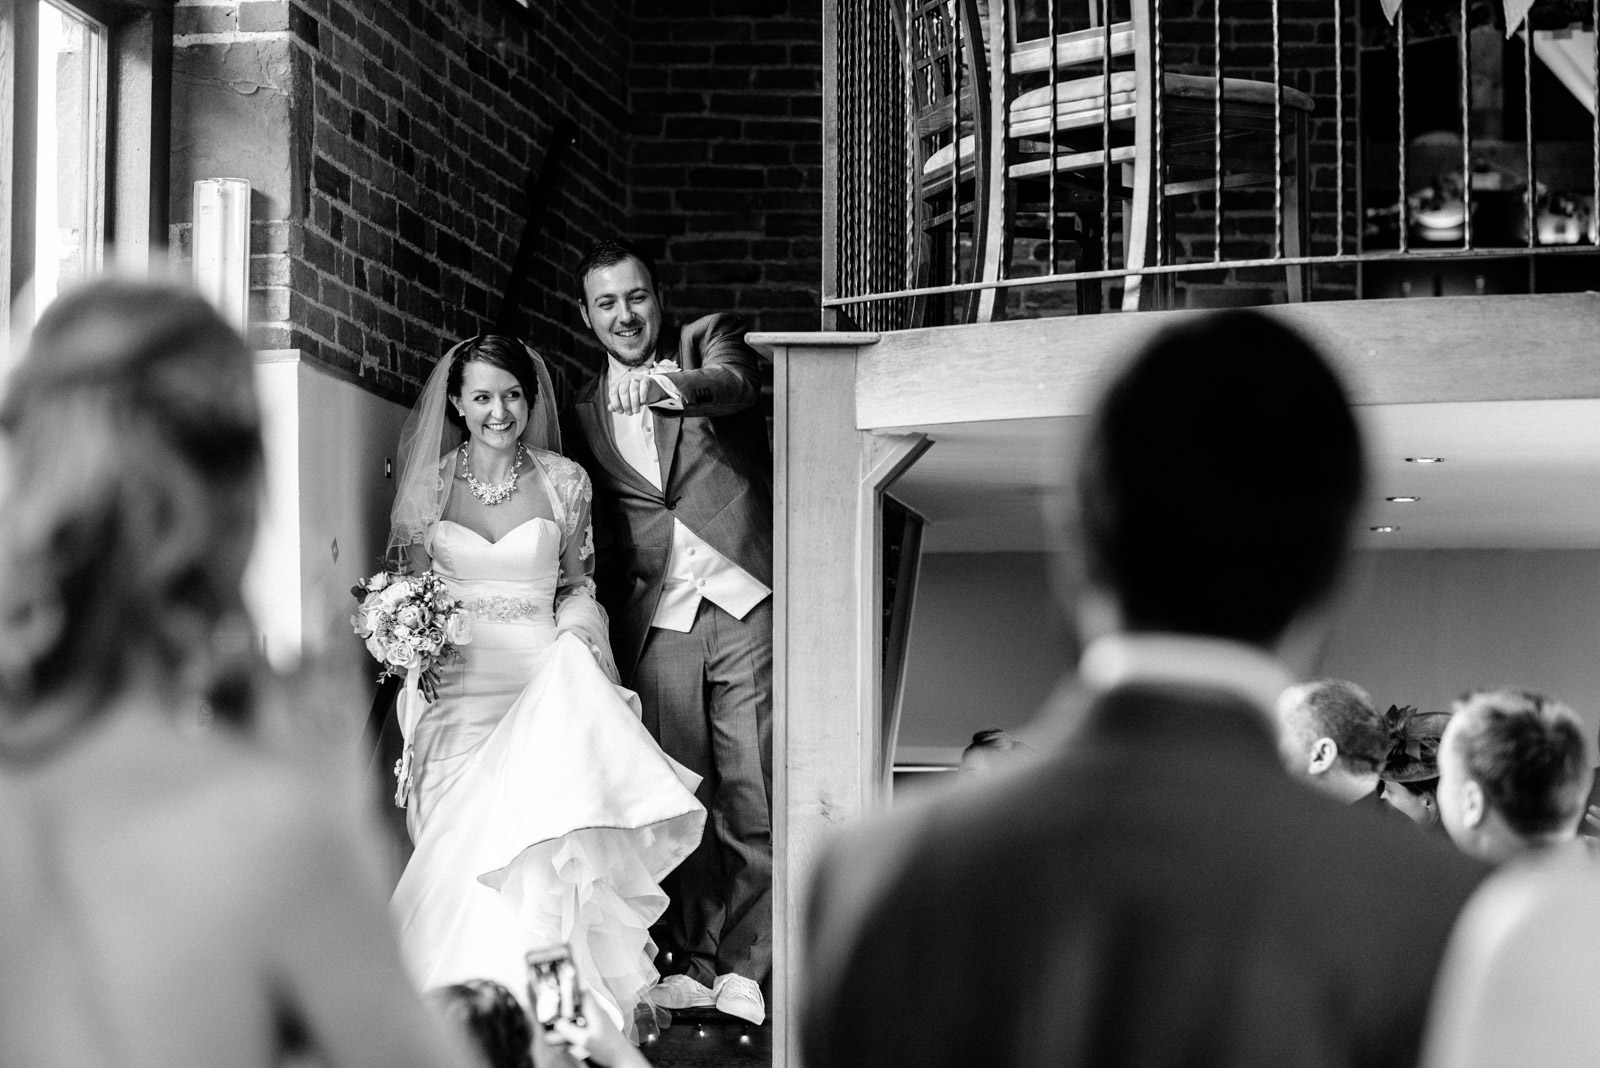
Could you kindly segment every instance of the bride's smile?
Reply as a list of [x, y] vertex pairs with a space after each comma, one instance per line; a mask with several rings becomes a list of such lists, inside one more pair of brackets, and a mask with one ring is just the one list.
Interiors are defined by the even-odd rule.
[[[512, 373], [484, 361], [476, 360], [466, 364], [462, 373], [462, 390], [457, 400], [458, 410], [466, 424], [470, 436], [486, 450], [506, 451], [512, 448], [527, 425], [529, 404], [525, 389]], [[479, 473], [493, 476], [493, 471]]]

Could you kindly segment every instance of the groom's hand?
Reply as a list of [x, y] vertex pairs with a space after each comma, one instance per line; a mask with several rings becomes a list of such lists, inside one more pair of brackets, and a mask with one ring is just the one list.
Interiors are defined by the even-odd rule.
[[618, 379], [611, 379], [607, 384], [608, 408], [615, 413], [631, 415], [668, 396], [662, 386], [652, 377], [646, 375], [630, 374]]

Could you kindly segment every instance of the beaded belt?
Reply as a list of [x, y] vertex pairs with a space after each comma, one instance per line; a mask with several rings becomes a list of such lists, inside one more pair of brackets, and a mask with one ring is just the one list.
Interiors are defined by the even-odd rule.
[[497, 596], [464, 600], [463, 606], [476, 620], [502, 622], [549, 619], [551, 615], [550, 603], [538, 599]]

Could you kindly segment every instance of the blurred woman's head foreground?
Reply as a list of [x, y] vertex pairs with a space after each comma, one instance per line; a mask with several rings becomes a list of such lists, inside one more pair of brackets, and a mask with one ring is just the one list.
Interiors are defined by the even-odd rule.
[[217, 631], [244, 618], [239, 584], [254, 538], [262, 469], [260, 426], [249, 348], [202, 297], [177, 285], [107, 278], [62, 295], [43, 314], [0, 403], [0, 753], [19, 757], [53, 751], [100, 714], [114, 695], [144, 687], [172, 697], [213, 692], [225, 673], [211, 656]]

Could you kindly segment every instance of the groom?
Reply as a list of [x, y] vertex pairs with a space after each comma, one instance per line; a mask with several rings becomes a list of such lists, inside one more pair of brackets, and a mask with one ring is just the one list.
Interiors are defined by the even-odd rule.
[[668, 879], [667, 936], [679, 952], [683, 972], [667, 976], [648, 996], [667, 1009], [710, 1007], [759, 1025], [766, 1018], [761, 989], [771, 970], [771, 875], [772, 457], [760, 400], [759, 362], [735, 316], [713, 314], [678, 328], [665, 327], [654, 265], [644, 253], [621, 241], [602, 241], [578, 265], [581, 315], [608, 355], [601, 371], [578, 389], [566, 415], [566, 449], [592, 476], [598, 596], [610, 615], [612, 643], [622, 683], [639, 692], [645, 725], [667, 753], [704, 778], [697, 794], [711, 816], [701, 845]]

